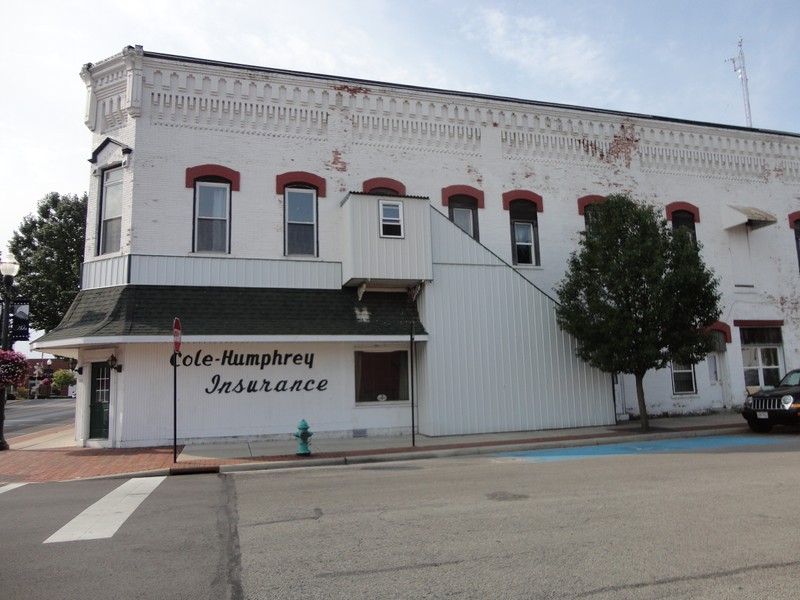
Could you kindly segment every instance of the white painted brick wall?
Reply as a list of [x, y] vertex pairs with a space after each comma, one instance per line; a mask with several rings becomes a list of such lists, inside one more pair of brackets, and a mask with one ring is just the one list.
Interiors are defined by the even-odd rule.
[[[545, 209], [539, 216], [541, 267], [521, 268], [528, 279], [549, 294], [564, 274], [568, 254], [575, 249], [584, 223], [576, 208], [579, 196], [625, 193], [639, 201], [661, 206], [681, 201], [700, 207], [700, 221], [696, 227], [704, 258], [720, 278], [724, 309], [722, 320], [732, 326], [735, 319], [783, 319], [786, 367], [800, 367], [798, 260], [787, 215], [800, 208], [800, 138], [796, 136], [583, 111], [575, 109], [370, 84], [202, 64], [176, 63], [145, 56], [142, 69], [142, 116], [128, 118], [120, 128], [95, 128], [93, 146], [110, 136], [134, 148], [130, 167], [126, 170], [122, 253], [186, 256], [191, 254], [192, 190], [184, 185], [185, 169], [210, 162], [241, 172], [241, 190], [233, 193], [231, 258], [283, 258], [283, 206], [275, 188], [276, 175], [290, 171], [307, 171], [327, 179], [327, 197], [319, 199], [319, 260], [343, 261], [341, 201], [348, 191], [360, 191], [363, 180], [385, 176], [404, 182], [410, 195], [429, 196], [433, 208], [448, 213], [441, 201], [441, 188], [461, 183], [484, 191], [487, 205], [479, 213], [481, 242], [504, 260], [511, 262], [508, 212], [502, 209], [502, 193], [516, 188], [541, 194]], [[689, 411], [716, 406], [706, 364], [697, 365], [698, 399], [673, 397], [668, 373], [647, 374], [648, 397], [657, 412]], [[777, 224], [743, 234], [722, 229], [721, 207], [726, 204], [754, 205], [778, 217]], [[741, 402], [743, 386], [738, 330], [727, 352], [732, 394]], [[94, 257], [99, 178], [91, 177], [87, 257]], [[735, 257], [749, 253], [752, 288], [734, 288], [735, 274], [748, 267]], [[634, 385], [625, 379], [625, 405], [635, 410]], [[99, 86], [94, 100], [102, 104], [105, 87]], [[731, 245], [748, 243], [739, 253]]]

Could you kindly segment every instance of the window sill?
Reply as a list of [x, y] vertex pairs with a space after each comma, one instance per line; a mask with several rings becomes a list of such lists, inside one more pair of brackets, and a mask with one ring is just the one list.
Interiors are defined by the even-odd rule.
[[541, 265], [523, 264], [515, 264], [512, 266], [516, 269], [527, 270], [544, 270], [544, 269]]
[[356, 408], [373, 408], [385, 407], [410, 406], [410, 400], [402, 400], [392, 401], [386, 400], [388, 401], [356, 402], [355, 405]]

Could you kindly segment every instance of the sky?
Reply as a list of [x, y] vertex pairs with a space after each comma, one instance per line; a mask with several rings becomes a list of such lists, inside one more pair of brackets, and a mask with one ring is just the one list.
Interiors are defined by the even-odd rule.
[[[89, 189], [91, 134], [83, 123], [86, 89], [79, 75], [82, 65], [108, 58], [129, 45], [141, 45], [148, 51], [260, 66], [732, 125], [746, 126], [743, 86], [731, 59], [738, 56], [742, 39], [753, 127], [800, 134], [800, 3], [795, 0], [605, 0], [457, 0], [296, 0], [292, 2], [269, 0], [108, 0], [96, 6], [70, 0], [7, 1], [0, 29], [0, 61], [5, 83], [0, 91], [0, 173], [6, 191], [0, 201], [0, 252], [6, 254], [8, 241], [26, 215], [35, 213], [37, 202], [50, 192], [81, 194]], [[18, 342], [15, 349], [26, 352], [27, 346]]]

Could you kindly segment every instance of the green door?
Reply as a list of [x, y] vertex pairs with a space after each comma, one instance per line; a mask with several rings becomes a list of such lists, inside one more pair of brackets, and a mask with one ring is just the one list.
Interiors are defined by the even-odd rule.
[[106, 362], [100, 362], [98, 363], [92, 363], [91, 394], [90, 399], [90, 426], [89, 437], [96, 439], [108, 439], [109, 435], [109, 415], [110, 393], [110, 374], [111, 370]]

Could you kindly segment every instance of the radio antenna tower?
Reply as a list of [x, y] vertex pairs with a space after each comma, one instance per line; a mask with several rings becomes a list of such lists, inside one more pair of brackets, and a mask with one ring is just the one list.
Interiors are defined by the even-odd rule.
[[733, 63], [734, 71], [736, 71], [741, 81], [744, 102], [747, 128], [752, 128], [748, 83], [745, 64], [745, 60], [743, 48], [743, 41], [741, 36], [738, 43], [739, 48], [739, 52], [738, 56], [727, 60]]

